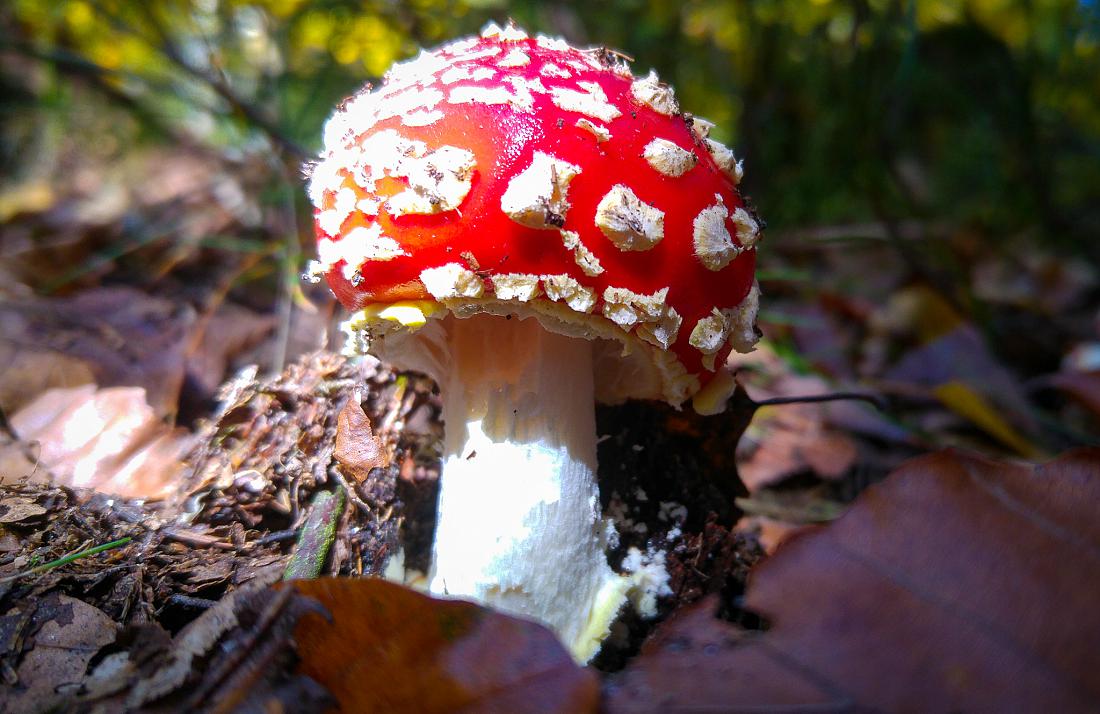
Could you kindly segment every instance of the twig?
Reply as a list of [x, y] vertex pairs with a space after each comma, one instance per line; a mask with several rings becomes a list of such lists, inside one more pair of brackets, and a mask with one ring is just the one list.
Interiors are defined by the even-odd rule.
[[204, 598], [189, 596], [177, 593], [170, 596], [169, 601], [171, 603], [194, 609], [206, 610], [215, 605], [217, 601]]
[[295, 529], [289, 529], [287, 530], [269, 532], [252, 543], [259, 546], [296, 539], [299, 531]]
[[195, 547], [210, 547], [222, 550], [236, 550], [236, 546], [230, 543], [212, 536], [167, 528], [162, 531], [164, 537], [173, 540]]
[[361, 500], [344, 476], [340, 473], [338, 469], [331, 469], [329, 472], [342, 487], [348, 497], [365, 515], [376, 518], [376, 515], [370, 506]]
[[132, 541], [132, 537], [126, 537], [69, 554], [35, 567], [0, 579], [0, 583], [6, 583], [27, 576], [40, 574], [83, 558], [125, 545]]
[[825, 499], [814, 500], [807, 503], [786, 503], [773, 497], [768, 496], [763, 491], [750, 498], [735, 498], [735, 505], [747, 514], [767, 517], [772, 519], [795, 524], [821, 523], [838, 519], [844, 512], [845, 508], [844, 504]]
[[760, 400], [753, 400], [757, 407], [764, 406], [810, 403], [816, 403], [847, 400], [857, 400], [869, 403], [881, 411], [887, 411], [887, 405], [885, 399], [879, 395], [859, 392], [837, 392], [827, 394], [784, 397], [776, 397]]

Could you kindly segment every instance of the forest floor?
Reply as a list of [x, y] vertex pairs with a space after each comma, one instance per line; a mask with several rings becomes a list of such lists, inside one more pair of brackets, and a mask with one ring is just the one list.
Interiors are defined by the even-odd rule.
[[[669, 583], [655, 620], [627, 618], [591, 668], [577, 668], [545, 632], [371, 580], [276, 586], [287, 575], [412, 577], [429, 565], [441, 432], [439, 395], [429, 379], [338, 354], [339, 310], [322, 288], [283, 279], [291, 250], [231, 236], [246, 235], [239, 205], [226, 201], [222, 169], [183, 154], [145, 157], [129, 172], [171, 166], [153, 194], [136, 192], [133, 181], [91, 181], [78, 170], [48, 195], [4, 196], [0, 361], [0, 708], [6, 711], [256, 709], [278, 702], [302, 712], [338, 703], [346, 710], [538, 709], [544, 711], [658, 711], [738, 706], [921, 709], [1002, 703], [1070, 711], [1100, 706], [1093, 650], [1100, 628], [1090, 597], [1100, 586], [1100, 534], [1091, 516], [1100, 500], [1100, 452], [1094, 449], [1100, 414], [1100, 280], [1094, 267], [1034, 251], [1023, 257], [985, 249], [990, 238], [938, 228], [827, 227], [766, 237], [761, 256], [765, 339], [755, 353], [730, 358], [742, 387], [724, 413], [709, 418], [647, 402], [598, 407], [600, 495], [622, 538], [610, 560], [617, 567], [630, 547], [664, 554]], [[921, 239], [956, 253], [972, 270], [955, 290], [913, 250]], [[456, 664], [465, 656], [481, 663], [473, 673]], [[380, 608], [388, 625], [369, 619]]]

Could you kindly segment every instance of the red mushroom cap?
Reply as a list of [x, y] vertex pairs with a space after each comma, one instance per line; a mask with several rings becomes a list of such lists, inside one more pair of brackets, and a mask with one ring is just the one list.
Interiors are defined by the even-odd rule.
[[732, 348], [752, 349], [757, 296], [753, 279], [758, 223], [737, 192], [741, 169], [730, 151], [707, 137], [711, 124], [681, 112], [671, 89], [650, 76], [635, 79], [620, 56], [606, 50], [579, 50], [560, 41], [491, 25], [481, 37], [457, 41], [393, 67], [378, 90], [365, 89], [343, 104], [325, 127], [325, 153], [311, 175], [310, 195], [316, 207], [319, 266], [337, 297], [351, 310], [403, 301], [434, 301], [464, 315], [475, 312], [535, 314], [551, 330], [622, 342], [628, 352], [644, 354], [661, 373], [660, 394], [629, 395], [661, 398], [678, 405], [708, 382]]

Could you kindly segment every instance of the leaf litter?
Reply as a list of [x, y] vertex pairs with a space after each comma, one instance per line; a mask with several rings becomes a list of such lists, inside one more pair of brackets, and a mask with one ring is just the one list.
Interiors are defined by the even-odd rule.
[[[385, 408], [418, 407], [423, 398], [391, 403], [395, 376], [369, 360], [354, 364], [334, 355], [319, 353], [296, 364], [279, 377], [263, 380], [248, 370], [226, 386], [218, 414], [198, 430], [170, 495], [161, 501], [132, 500], [85, 489], [20, 481], [6, 486], [0, 504], [3, 534], [16, 536], [12, 541], [0, 540], [0, 615], [51, 592], [81, 598], [123, 627], [163, 628], [167, 636], [209, 610], [227, 594], [276, 581], [286, 568], [309, 496], [338, 487], [337, 473], [343, 468], [332, 454], [339, 414], [347, 404], [362, 397], [379, 423], [386, 416]], [[332, 573], [377, 575], [394, 548], [401, 518], [395, 516], [397, 468], [387, 461], [344, 482], [359, 503], [369, 503], [368, 509], [337, 512], [343, 556], [326, 560]], [[130, 537], [129, 543], [40, 574], [28, 575], [33, 566], [122, 536]], [[420, 452], [423, 447], [403, 441], [392, 429], [369, 448], [367, 442], [374, 437], [369, 430], [355, 433], [361, 451], [372, 447], [377, 454]], [[26, 689], [15, 667], [11, 683], [18, 692]]]
[[[426, 380], [322, 353], [307, 357], [273, 378], [246, 369], [219, 391], [213, 414], [208, 399], [225, 370], [273, 327], [271, 320], [211, 298], [209, 282], [224, 281], [255, 264], [239, 260], [196, 289], [179, 280], [206, 252], [195, 240], [226, 224], [226, 216], [201, 215], [202, 191], [195, 191], [183, 213], [198, 216], [182, 242], [138, 247], [142, 263], [160, 266], [129, 297], [138, 307], [104, 319], [124, 293], [39, 299], [14, 291], [26, 308], [3, 313], [22, 338], [0, 355], [21, 368], [0, 382], [0, 405], [9, 416], [49, 387], [148, 385], [148, 406], [156, 414], [206, 415], [187, 454], [180, 488], [161, 501], [123, 497], [8, 479], [0, 505], [0, 578], [128, 537], [126, 545], [0, 585], [0, 618], [48, 596], [78, 598], [116, 624], [114, 640], [86, 659], [84, 680], [60, 690], [64, 705], [97, 703], [112, 709], [176, 710], [183, 705], [325, 710], [339, 687], [302, 673], [307, 656], [322, 676], [342, 674], [344, 664], [366, 659], [390, 677], [372, 689], [439, 685], [439, 656], [448, 649], [427, 627], [426, 680], [382, 654], [335, 656], [324, 645], [307, 653], [294, 648], [296, 622], [337, 630], [363, 619], [343, 587], [384, 587], [385, 583], [316, 584], [330, 594], [307, 602], [295, 591], [271, 589], [299, 550], [312, 512], [332, 528], [331, 550], [316, 573], [348, 575], [377, 574], [398, 559], [410, 573], [426, 568], [430, 544], [440, 426], [438, 397]], [[920, 309], [893, 311], [880, 295], [902, 292], [907, 275], [862, 252], [877, 268], [853, 266], [851, 250], [814, 247], [836, 286], [854, 274], [853, 289], [828, 293], [802, 314], [780, 284], [766, 284], [770, 308], [795, 318], [765, 325], [764, 361], [741, 365], [741, 379], [755, 399], [872, 387], [891, 397], [893, 410], [885, 416], [853, 403], [755, 408], [736, 399], [727, 413], [708, 420], [646, 404], [600, 409], [602, 497], [623, 535], [622, 546], [666, 548], [674, 596], [661, 603], [665, 624], [628, 622], [613, 637], [612, 655], [597, 663], [605, 672], [627, 668], [609, 680], [606, 702], [614, 709], [652, 661], [671, 654], [698, 655], [675, 680], [681, 662], [666, 660], [654, 701], [671, 697], [670, 712], [706, 696], [755, 695], [761, 701], [861, 703], [857, 674], [842, 672], [840, 689], [817, 678], [756, 677], [752, 668], [714, 671], [713, 664], [731, 653], [760, 652], [801, 627], [843, 655], [844, 637], [872, 626], [899, 658], [922, 633], [886, 628], [875, 616], [884, 605], [839, 589], [826, 605], [846, 608], [839, 632], [790, 619], [832, 612], [821, 605], [829, 575], [809, 567], [828, 556], [815, 550], [797, 567], [778, 568], [807, 542], [846, 529], [844, 511], [858, 512], [877, 490], [856, 498], [906, 457], [950, 440], [998, 453], [1024, 452], [1021, 442], [1049, 452], [1049, 429], [1030, 422], [1034, 393], [1022, 392], [1001, 363], [959, 314], [948, 320], [956, 334], [921, 333], [940, 311], [933, 300], [909, 301]], [[903, 537], [914, 519], [933, 525], [962, 512], [980, 526], [984, 515], [957, 506], [953, 482], [930, 478], [946, 492], [866, 531], [871, 542]], [[516, 634], [514, 622], [480, 629], [485, 616], [464, 614], [471, 636], [502, 646], [500, 657], [467, 649], [488, 680], [525, 659], [514, 649], [536, 634]], [[929, 538], [927, 553], [915, 539], [920, 566], [1002, 563], [1000, 553]], [[109, 352], [121, 337], [128, 351], [142, 350], [140, 329], [159, 324], [177, 338], [145, 366], [139, 354], [125, 374]], [[55, 475], [31, 445], [1, 433], [0, 464], [20, 463], [18, 474]], [[402, 613], [420, 613], [427, 626], [450, 606], [367, 590], [354, 597], [389, 602]], [[126, 264], [97, 261], [81, 276], [44, 272], [51, 285], [93, 287], [106, 271]], [[30, 649], [0, 656], [0, 673], [18, 689], [27, 685], [17, 674]], [[187, 294], [192, 307], [158, 313], [144, 298], [155, 294]], [[1051, 279], [1043, 285], [1070, 285], [1056, 297], [1059, 309], [1072, 307], [1088, 285]], [[359, 632], [352, 641], [385, 650], [409, 645], [400, 633], [379, 640]], [[554, 698], [516, 685], [521, 704], [551, 706]], [[346, 496], [343, 508], [311, 510], [316, 498], [337, 492]], [[776, 555], [758, 569], [746, 593], [746, 577], [763, 554], [754, 531]], [[1072, 622], [1082, 614], [1063, 599], [1050, 621]], [[301, 343], [315, 344], [325, 325], [306, 319]], [[1089, 389], [1052, 380], [1034, 386], [1054, 386], [1081, 398]], [[785, 576], [785, 588], [764, 588], [772, 567]], [[883, 688], [910, 668], [894, 659]], [[967, 394], [942, 392], [960, 374]], [[1024, 505], [1039, 497], [1030, 485], [1017, 495]], [[60, 241], [59, 250], [85, 250], [77, 241]], [[798, 610], [793, 593], [817, 599]], [[31, 250], [19, 260], [52, 262]], [[970, 653], [980, 660], [1000, 651], [991, 648]], [[352, 686], [350, 697], [361, 697], [373, 688]], [[778, 660], [799, 670], [803, 666], [785, 654]], [[751, 420], [750, 438], [732, 449]], [[536, 659], [557, 656], [547, 643]], [[174, 189], [154, 201], [179, 201]]]
[[[365, 633], [338, 646], [321, 638], [311, 650], [292, 634], [300, 619], [312, 622], [309, 631], [359, 632], [350, 602], [375, 597], [414, 620], [446, 619], [447, 604], [424, 599], [416, 605], [383, 590], [371, 595], [343, 592], [370, 583], [304, 587], [333, 588], [322, 611], [290, 604], [269, 587], [283, 576], [312, 496], [337, 490], [350, 498], [342, 511], [328, 516], [336, 528], [331, 556], [321, 574], [379, 574], [408, 541], [401, 536], [403, 498], [432, 500], [433, 440], [438, 437], [437, 399], [428, 383], [395, 375], [368, 359], [355, 362], [320, 352], [290, 366], [282, 376], [261, 380], [251, 369], [227, 383], [220, 392], [219, 410], [198, 431], [181, 490], [164, 504], [108, 498], [98, 493], [29, 484], [6, 490], [0, 516], [9, 514], [4, 526], [29, 536], [0, 556], [0, 577], [122, 533], [133, 539], [117, 552], [105, 552], [33, 579], [17, 579], [2, 586], [5, 617], [19, 614], [10, 605], [54, 594], [81, 595], [121, 631], [87, 661], [83, 678], [59, 701], [116, 705], [127, 710], [169, 710], [222, 699], [244, 706], [300, 698], [319, 712], [334, 701], [361, 703], [385, 685], [389, 702], [431, 704], [422, 693], [428, 682], [441, 686], [437, 711], [514, 695], [529, 706], [562, 703], [524, 675], [516, 685], [486, 685], [520, 663], [561, 656], [550, 644], [531, 645], [544, 654], [519, 655], [508, 648], [539, 640], [546, 634], [520, 634], [504, 616], [497, 625], [463, 614], [471, 636], [504, 648], [498, 659], [480, 653], [479, 683], [489, 690], [443, 685], [453, 674], [397, 659], [385, 670], [381, 654], [357, 654], [365, 667], [380, 667], [376, 686], [357, 687], [331, 679], [356, 668], [353, 653], [372, 652]], [[1062, 524], [1071, 533], [1080, 517], [1072, 508], [1096, 501], [1088, 487], [1100, 460], [1094, 452], [1076, 456], [1073, 499], [1061, 495], [1062, 461], [1032, 473], [1027, 469], [947, 453], [912, 462], [864, 495], [834, 524], [791, 537], [747, 584], [745, 576], [760, 557], [759, 547], [734, 525], [730, 498], [745, 498], [734, 455], [722, 446], [735, 441], [757, 408], [746, 396], [735, 397], [729, 411], [706, 419], [645, 404], [600, 409], [602, 479], [625, 544], [667, 547], [673, 597], [662, 604], [670, 619], [654, 631], [651, 623], [629, 622], [598, 665], [608, 670], [626, 668], [606, 681], [610, 710], [671, 710], [743, 701], [747, 705], [841, 706], [865, 704], [890, 709], [898, 700], [875, 698], [911, 696], [896, 681], [912, 651], [925, 652], [909, 686], [945, 678], [939, 685], [946, 703], [979, 701], [1002, 678], [1026, 688], [1017, 667], [1004, 670], [985, 661], [994, 644], [1017, 641], [1016, 649], [1044, 648], [1046, 636], [1058, 636], [1055, 591], [1087, 592], [1095, 572], [1077, 568], [1081, 582], [1059, 582], [1056, 574], [1027, 564], [1054, 562], [1050, 554], [1034, 548], [1004, 561], [1019, 546], [1020, 524], [999, 521], [1019, 514], [1009, 507], [992, 513], [983, 498], [1009, 488], [1010, 502], [1023, 510], [1040, 509], [1023, 522]], [[1026, 601], [966, 603], [983, 592], [1011, 593], [1024, 586], [995, 582], [1032, 569]], [[373, 633], [387, 653], [427, 635]], [[898, 652], [870, 674], [863, 654], [870, 647]], [[959, 624], [957, 612], [981, 614], [977, 634]], [[935, 664], [942, 641], [954, 642], [949, 666]], [[1090, 701], [1072, 690], [1063, 701], [1068, 712]], [[1071, 668], [1085, 654], [1070, 645], [1061, 661]], [[863, 680], [887, 679], [893, 686], [859, 688]], [[222, 657], [230, 641], [242, 648], [235, 659]], [[592, 700], [588, 693], [569, 704], [579, 712]], [[1062, 607], [1079, 613], [1086, 605], [1062, 598]], [[682, 484], [658, 478], [673, 471], [686, 477]], [[12, 658], [17, 691], [28, 691]], [[1022, 610], [1041, 627], [1008, 616]], [[412, 433], [401, 430], [429, 410]], [[935, 628], [950, 627], [957, 642]]]

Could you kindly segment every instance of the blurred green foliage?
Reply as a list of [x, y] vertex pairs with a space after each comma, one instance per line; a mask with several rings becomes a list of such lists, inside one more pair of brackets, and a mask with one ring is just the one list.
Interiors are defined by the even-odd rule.
[[33, 78], [6, 76], [1, 137], [4, 175], [14, 181], [29, 172], [52, 131], [91, 132], [87, 103], [101, 100], [122, 110], [107, 133], [99, 122], [88, 148], [119, 155], [143, 143], [186, 142], [231, 157], [267, 152], [292, 169], [318, 148], [322, 123], [336, 101], [419, 49], [511, 17], [529, 30], [563, 35], [575, 43], [611, 45], [634, 57], [636, 73], [654, 67], [676, 88], [685, 108], [719, 123], [718, 134], [747, 159], [747, 190], [773, 230], [874, 221], [890, 228], [904, 221], [981, 231], [1012, 242], [1018, 235], [1097, 258], [1100, 207], [1100, 11], [1095, 0], [609, 0], [602, 2], [512, 0], [257, 0], [54, 0], [10, 0], [0, 12], [0, 51], [35, 69]]

